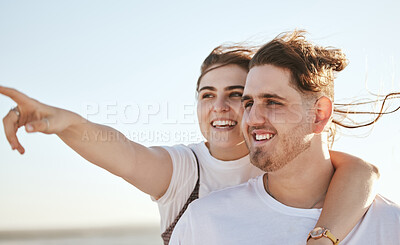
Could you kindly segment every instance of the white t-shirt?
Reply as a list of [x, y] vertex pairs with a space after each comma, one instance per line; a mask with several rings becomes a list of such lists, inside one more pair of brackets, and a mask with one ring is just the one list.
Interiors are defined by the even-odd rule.
[[[193, 202], [177, 224], [170, 240], [170, 245], [219, 245], [223, 244], [236, 245], [252, 244], [289, 245], [306, 244], [306, 239], [309, 231], [313, 229], [321, 213], [321, 209], [303, 209], [295, 208], [284, 205], [273, 198], [265, 191], [262, 176], [250, 180], [244, 184], [213, 193], [202, 199]], [[384, 198], [378, 195], [366, 214], [345, 239], [339, 244], [343, 245], [354, 244], [393, 245], [400, 244], [400, 207]]]
[[194, 144], [188, 146], [182, 145], [177, 145], [170, 147], [162, 147], [170, 153], [173, 165], [173, 172], [171, 181], [169, 187], [164, 195], [157, 200], [151, 198], [158, 203], [161, 220], [161, 232], [164, 232], [174, 220], [188, 199], [194, 188], [198, 178], [196, 161], [191, 149], [195, 152], [199, 162], [200, 170], [200, 180], [199, 199], [214, 191], [240, 184], [245, 183], [250, 179], [265, 173], [251, 164], [248, 155], [240, 159], [232, 161], [222, 161], [212, 157], [204, 142]]

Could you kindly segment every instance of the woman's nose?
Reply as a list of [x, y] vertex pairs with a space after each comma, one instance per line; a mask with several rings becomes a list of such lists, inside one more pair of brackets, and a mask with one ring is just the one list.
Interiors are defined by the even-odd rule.
[[217, 112], [224, 112], [229, 111], [229, 104], [227, 100], [223, 98], [217, 98], [214, 103], [213, 108], [214, 111]]

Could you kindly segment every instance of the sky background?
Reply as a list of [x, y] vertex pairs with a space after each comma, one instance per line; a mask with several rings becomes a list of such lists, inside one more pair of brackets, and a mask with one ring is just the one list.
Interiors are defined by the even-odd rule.
[[[95, 122], [109, 125], [145, 145], [166, 145], [195, 143], [202, 140], [198, 127], [195, 111], [195, 87], [201, 63], [213, 48], [224, 42], [248, 42], [254, 44], [265, 43], [280, 33], [298, 28], [310, 32], [309, 38], [320, 45], [342, 48], [350, 60], [349, 66], [337, 76], [335, 91], [337, 99], [366, 95], [368, 90], [377, 93], [400, 91], [400, 54], [398, 25], [400, 24], [400, 1], [236, 1], [104, 1], [100, 0], [58, 1], [12, 1], [0, 0], [0, 85], [13, 87], [44, 103], [74, 111]], [[75, 153], [54, 135], [26, 134], [22, 128], [18, 135], [27, 152], [22, 156], [11, 150], [0, 125], [0, 230], [64, 228], [121, 225], [158, 225], [158, 208], [150, 198], [119, 178], [89, 163]], [[335, 143], [334, 148], [356, 155], [378, 166], [382, 175], [377, 190], [400, 204], [399, 178], [400, 172], [400, 112], [383, 118], [372, 130], [351, 131], [354, 136], [343, 136]], [[14, 103], [4, 96], [0, 96], [0, 115], [5, 116]]]

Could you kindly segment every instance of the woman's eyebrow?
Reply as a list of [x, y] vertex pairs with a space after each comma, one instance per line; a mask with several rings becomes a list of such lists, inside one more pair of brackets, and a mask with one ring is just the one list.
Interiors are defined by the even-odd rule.
[[216, 91], [216, 88], [211, 86], [205, 86], [201, 88], [197, 91], [199, 92], [203, 90], [209, 90]]
[[232, 86], [229, 86], [223, 89], [226, 91], [237, 89], [239, 89], [244, 90], [244, 86], [240, 85], [236, 85]]
[[[224, 88], [225, 91], [231, 91], [229, 90], [239, 89], [244, 90], [244, 86], [240, 85], [232, 85], [234, 86], [229, 86]], [[215, 87], [211, 86], [205, 86], [201, 88], [197, 91], [199, 92], [203, 90], [207, 90], [216, 91], [217, 89]]]

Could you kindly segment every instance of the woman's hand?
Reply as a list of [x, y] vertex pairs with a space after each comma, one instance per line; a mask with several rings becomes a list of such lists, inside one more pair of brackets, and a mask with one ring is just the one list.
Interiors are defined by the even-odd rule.
[[[129, 140], [120, 132], [110, 127], [90, 122], [77, 114], [66, 110], [46, 105], [37, 101], [14, 89], [0, 86], [0, 94], [7, 96], [16, 102], [19, 114], [12, 110], [9, 112], [3, 120], [6, 136], [13, 150], [16, 149], [22, 154], [25, 152], [16, 135], [19, 128], [25, 126], [26, 132], [41, 132], [47, 134], [55, 134], [76, 152], [90, 162], [126, 180], [144, 192], [154, 197], [158, 198], [162, 196], [168, 188], [172, 174], [172, 161], [167, 151], [161, 147], [157, 147], [149, 148]], [[108, 137], [99, 137], [99, 135]]]
[[17, 108], [18, 112], [11, 110], [9, 112], [3, 119], [5, 134], [13, 150], [17, 149], [20, 154], [23, 154], [25, 151], [24, 147], [20, 144], [16, 134], [20, 127], [25, 126], [25, 130], [30, 133], [33, 132], [39, 132], [49, 134], [59, 133], [68, 127], [69, 123], [69, 115], [74, 113], [61, 109], [43, 104], [36, 100], [31, 98], [16, 90], [11, 88], [0, 86], [0, 93], [10, 98], [17, 103]]

